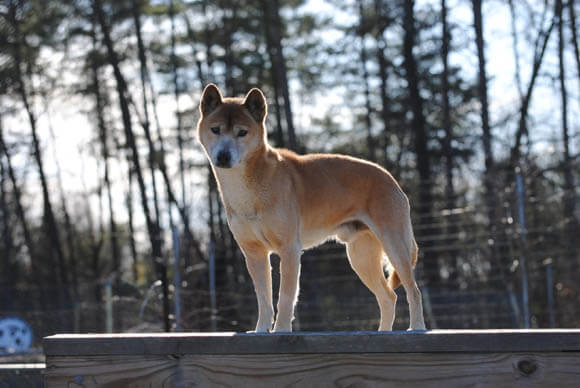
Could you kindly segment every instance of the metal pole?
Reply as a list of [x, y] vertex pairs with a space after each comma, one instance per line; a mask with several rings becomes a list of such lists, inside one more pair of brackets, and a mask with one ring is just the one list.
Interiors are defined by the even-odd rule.
[[80, 331], [81, 308], [81, 303], [77, 300], [73, 303], [73, 309], [74, 323], [73, 325], [74, 329], [74, 333], [79, 333]]
[[516, 175], [517, 192], [519, 212], [520, 236], [522, 247], [520, 257], [520, 263], [522, 282], [522, 298], [524, 321], [524, 328], [529, 328], [530, 326], [529, 306], [528, 283], [527, 267], [526, 263], [527, 241], [527, 232], [525, 216], [524, 191], [524, 186], [520, 168], [516, 167], [515, 171]]
[[214, 245], [213, 241], [210, 241], [209, 252], [209, 275], [210, 297], [210, 307], [211, 315], [210, 317], [211, 331], [217, 331], [217, 324], [216, 320], [217, 316], [216, 284], [215, 277], [215, 260]]
[[546, 275], [546, 280], [547, 300], [549, 312], [549, 323], [551, 328], [556, 327], [555, 318], [554, 306], [553, 285], [552, 258], [546, 258], [543, 263], [545, 265]]
[[180, 290], [181, 282], [179, 261], [180, 253], [180, 248], [179, 233], [177, 227], [173, 226], [172, 230], [173, 238], [174, 264], [174, 305], [175, 331], [181, 331], [181, 321]]
[[106, 324], [106, 333], [113, 333], [113, 314], [112, 291], [112, 286], [111, 282], [108, 278], [104, 283], [105, 293], [105, 302]]

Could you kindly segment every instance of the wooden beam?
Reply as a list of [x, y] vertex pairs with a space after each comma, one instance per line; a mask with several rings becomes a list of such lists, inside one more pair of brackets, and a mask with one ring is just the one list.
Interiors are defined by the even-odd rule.
[[574, 358], [568, 353], [525, 354], [493, 353], [411, 354], [375, 354], [246, 355], [209, 355], [197, 356], [189, 355], [178, 358], [151, 356], [130, 356], [56, 357], [45, 372], [45, 384], [47, 388], [76, 387], [268, 387], [430, 387], [436, 388], [449, 387], [556, 387], [577, 387], [580, 376], [580, 366], [578, 355]]
[[367, 353], [400, 353], [481, 352], [580, 351], [580, 329], [555, 329], [553, 330], [438, 330], [422, 332], [312, 332], [259, 334], [251, 333], [197, 333], [121, 334], [61, 334], [44, 338], [44, 349], [47, 356], [105, 355], [154, 355], [177, 354], [298, 354]]
[[154, 387], [227, 386], [262, 387], [294, 386], [317, 387], [379, 387], [387, 386], [456, 387], [473, 386], [496, 387], [575, 387], [580, 379], [580, 330], [444, 330], [421, 332], [348, 332], [270, 334], [212, 333], [57, 335], [45, 338], [44, 343], [47, 360], [44, 384], [48, 387]]

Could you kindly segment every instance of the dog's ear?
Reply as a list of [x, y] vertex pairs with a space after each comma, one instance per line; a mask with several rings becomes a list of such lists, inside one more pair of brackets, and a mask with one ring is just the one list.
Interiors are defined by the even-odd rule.
[[204, 88], [201, 99], [200, 106], [200, 111], [202, 115], [207, 115], [214, 111], [222, 102], [223, 99], [221, 93], [216, 85], [211, 83]]
[[267, 106], [265, 97], [261, 91], [261, 90], [257, 88], [252, 88], [247, 94], [244, 100], [243, 104], [252, 116], [257, 122], [261, 124], [265, 118], [267, 113]]

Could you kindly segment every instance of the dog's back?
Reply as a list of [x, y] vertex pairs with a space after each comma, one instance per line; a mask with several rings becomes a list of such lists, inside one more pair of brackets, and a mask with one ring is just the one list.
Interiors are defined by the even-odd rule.
[[313, 154], [301, 156], [287, 150], [277, 150], [282, 157], [282, 161], [278, 166], [285, 169], [290, 176], [292, 187], [300, 205], [301, 217], [306, 230], [311, 231], [318, 229], [331, 230], [346, 222], [357, 221], [367, 224], [371, 221], [372, 214], [382, 214], [393, 222], [409, 220], [409, 205], [407, 197], [390, 173], [376, 164], [348, 156], [327, 154]]

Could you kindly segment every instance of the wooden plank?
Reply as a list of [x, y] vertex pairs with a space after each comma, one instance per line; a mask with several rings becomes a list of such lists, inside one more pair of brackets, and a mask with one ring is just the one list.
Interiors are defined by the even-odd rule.
[[422, 332], [349, 332], [252, 334], [242, 333], [180, 333], [158, 334], [107, 334], [85, 335], [57, 335], [44, 338], [44, 349], [47, 356], [118, 355], [155, 355], [214, 354], [218, 355], [239, 354], [309, 354], [394, 353], [489, 352], [497, 353], [508, 352], [541, 352], [580, 351], [580, 329], [558, 330], [438, 330]]
[[11, 363], [9, 364], [0, 364], [0, 387], [36, 388], [40, 388], [43, 387], [43, 373], [45, 370], [45, 363]]
[[204, 355], [187, 355], [179, 357], [147, 355], [143, 356], [105, 356], [65, 357], [59, 356], [49, 357], [45, 380], [46, 386], [50, 388], [82, 386], [87, 387], [271, 387], [462, 387], [470, 386], [487, 387], [577, 387], [580, 380], [580, 366], [579, 353], [572, 352], [556, 353], [467, 353], [364, 354], [320, 354]]

